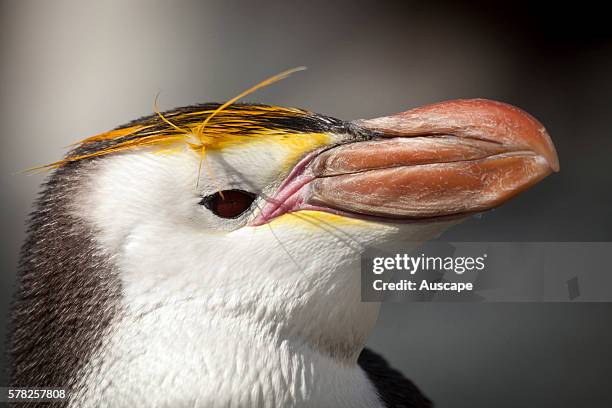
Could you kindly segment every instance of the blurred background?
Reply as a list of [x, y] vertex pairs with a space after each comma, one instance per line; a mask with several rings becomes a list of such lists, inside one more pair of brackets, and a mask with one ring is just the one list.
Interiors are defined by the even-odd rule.
[[[556, 144], [561, 162], [561, 173], [552, 176], [509, 204], [450, 230], [441, 239], [459, 241], [612, 241], [612, 172], [609, 164], [612, 160], [612, 41], [608, 13], [588, 4], [541, 6], [518, 2], [449, 3], [361, 1], [217, 1], [15, 1], [0, 2], [0, 122], [2, 130], [0, 155], [1, 211], [1, 337], [6, 337], [5, 323], [27, 216], [44, 174], [21, 174], [22, 169], [58, 160], [68, 144], [150, 113], [157, 91], [162, 109], [199, 102], [226, 100], [251, 85], [286, 68], [305, 65], [310, 69], [248, 97], [249, 101], [300, 107], [344, 119], [376, 117], [444, 99], [482, 97], [500, 100], [522, 107], [544, 123]], [[368, 343], [413, 380], [435, 401], [438, 407], [612, 406], [609, 384], [612, 373], [612, 304], [384, 304], [377, 328]]]

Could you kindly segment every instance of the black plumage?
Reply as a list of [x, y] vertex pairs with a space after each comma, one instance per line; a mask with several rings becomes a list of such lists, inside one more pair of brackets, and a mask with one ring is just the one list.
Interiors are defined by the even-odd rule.
[[415, 384], [389, 365], [385, 359], [378, 354], [366, 348], [361, 353], [358, 359], [358, 364], [366, 373], [371, 382], [374, 384], [380, 398], [387, 408], [429, 408], [434, 407], [432, 403], [419, 389]]

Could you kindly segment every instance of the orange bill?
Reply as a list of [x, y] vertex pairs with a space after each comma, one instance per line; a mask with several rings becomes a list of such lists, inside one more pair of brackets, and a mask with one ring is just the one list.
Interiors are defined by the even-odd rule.
[[380, 118], [354, 121], [354, 125], [375, 135], [367, 140], [344, 144], [313, 155], [300, 164], [291, 180], [279, 189], [274, 200], [256, 221], [260, 223], [286, 212], [313, 209], [351, 216], [399, 219], [418, 219], [465, 214], [486, 210], [497, 206], [532, 186], [551, 173], [559, 170], [559, 162], [555, 148], [543, 125], [527, 113], [513, 106], [488, 100], [454, 100], [435, 104]]

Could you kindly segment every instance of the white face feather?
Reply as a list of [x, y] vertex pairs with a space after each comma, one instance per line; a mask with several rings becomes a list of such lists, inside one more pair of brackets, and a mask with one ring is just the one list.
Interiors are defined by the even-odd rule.
[[[197, 181], [200, 156], [188, 149], [166, 153], [143, 150], [110, 156], [91, 163], [89, 181], [74, 202], [74, 212], [95, 227], [101, 248], [113, 256], [122, 282], [124, 312], [114, 321], [104, 346], [82, 373], [85, 394], [76, 396], [73, 406], [96, 405], [102, 401], [112, 406], [148, 405], [195, 406], [337, 406], [341, 400], [352, 406], [372, 407], [380, 404], [374, 390], [355, 361], [376, 321], [379, 304], [360, 302], [360, 254], [364, 247], [400, 239], [423, 241], [440, 233], [449, 223], [395, 225], [357, 220], [319, 212], [305, 211], [284, 215], [267, 224], [255, 227], [247, 225], [264, 201], [261, 195], [243, 217], [232, 220], [220, 219], [199, 203], [203, 197], [219, 190], [238, 189], [270, 196], [300, 156], [281, 143], [253, 142], [206, 153], [212, 172], [204, 165]], [[338, 141], [342, 136], [330, 136], [328, 142]]]

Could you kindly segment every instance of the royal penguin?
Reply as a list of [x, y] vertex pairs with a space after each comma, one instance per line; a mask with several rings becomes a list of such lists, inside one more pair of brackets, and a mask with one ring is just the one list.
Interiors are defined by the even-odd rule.
[[430, 407], [432, 403], [420, 390], [379, 355], [363, 347], [377, 320], [380, 304], [361, 300], [360, 259], [365, 248], [396, 242], [423, 243], [470, 215], [496, 207], [559, 169], [556, 151], [543, 125], [522, 110], [500, 102], [476, 99], [442, 102], [375, 119], [345, 121], [299, 109], [235, 102], [202, 104], [155, 113], [80, 142], [63, 159], [55, 163], [35, 205], [20, 263], [10, 337], [11, 387], [60, 387], [68, 390], [68, 398], [58, 405], [77, 407]]

